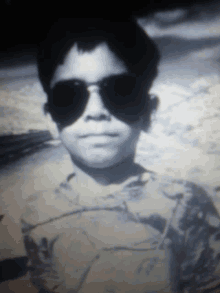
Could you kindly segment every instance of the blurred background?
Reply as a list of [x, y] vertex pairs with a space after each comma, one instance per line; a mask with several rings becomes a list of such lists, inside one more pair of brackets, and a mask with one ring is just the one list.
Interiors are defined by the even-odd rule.
[[73, 171], [68, 154], [58, 141], [52, 141], [44, 120], [42, 107], [46, 97], [38, 80], [36, 64], [36, 46], [46, 35], [49, 28], [59, 17], [77, 17], [84, 16], [93, 17], [101, 11], [104, 18], [108, 13], [113, 17], [121, 19], [131, 14], [135, 15], [139, 23], [155, 41], [161, 53], [162, 57], [159, 69], [159, 75], [150, 93], [160, 96], [160, 107], [153, 121], [151, 131], [147, 133], [143, 133], [139, 143], [136, 161], [146, 168], [160, 173], [190, 180], [205, 185], [214, 197], [219, 189], [220, 161], [220, 12], [220, 1], [199, 2], [185, 1], [175, 3], [171, 0], [157, 1], [147, 1], [141, 4], [126, 4], [126, 7], [118, 7], [114, 2], [103, 2], [101, 6], [93, 2], [83, 8], [66, 1], [60, 1], [52, 3], [40, 0], [3, 0], [0, 5], [1, 16], [0, 20], [1, 30], [0, 63], [0, 141], [0, 182], [3, 202], [17, 202], [21, 199], [39, 190], [43, 190], [60, 183], [67, 175]]

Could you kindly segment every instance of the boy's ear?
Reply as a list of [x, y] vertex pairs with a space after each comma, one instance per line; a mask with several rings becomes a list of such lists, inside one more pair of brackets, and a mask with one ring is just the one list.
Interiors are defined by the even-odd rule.
[[155, 95], [151, 94], [150, 97], [150, 110], [152, 114], [156, 112], [159, 106], [159, 98]]
[[150, 94], [149, 97], [149, 101], [148, 105], [147, 110], [142, 120], [142, 130], [146, 132], [148, 131], [152, 123], [155, 119], [155, 115], [157, 110], [159, 106], [159, 98], [155, 95]]
[[48, 113], [47, 104], [44, 105], [44, 110], [45, 118], [47, 126], [48, 131], [50, 132], [54, 140], [60, 139], [59, 138], [59, 132], [56, 124], [53, 120], [49, 112]]

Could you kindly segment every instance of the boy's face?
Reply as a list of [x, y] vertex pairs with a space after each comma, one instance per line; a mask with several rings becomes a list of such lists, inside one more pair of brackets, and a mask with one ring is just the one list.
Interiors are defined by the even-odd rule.
[[[64, 128], [60, 132], [60, 138], [74, 160], [85, 166], [96, 168], [107, 168], [117, 164], [134, 154], [141, 128], [140, 122], [130, 125], [118, 119], [110, 113], [104, 104], [97, 85], [88, 85], [89, 98], [82, 114], [74, 123]], [[51, 89], [59, 82], [74, 79], [81, 80], [89, 84], [98, 82], [104, 78], [114, 75], [119, 76], [129, 72], [124, 63], [115, 56], [105, 43], [96, 47], [92, 52], [87, 53], [83, 53], [78, 50], [77, 45], [73, 46], [66, 56], [63, 63], [57, 67], [50, 85]]]

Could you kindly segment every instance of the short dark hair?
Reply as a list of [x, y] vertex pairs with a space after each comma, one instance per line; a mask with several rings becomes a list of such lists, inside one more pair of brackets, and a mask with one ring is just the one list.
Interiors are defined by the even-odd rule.
[[146, 89], [149, 90], [153, 81], [157, 75], [157, 68], [160, 56], [157, 48], [151, 39], [147, 36], [146, 32], [142, 29], [134, 19], [118, 21], [111, 21], [110, 19], [92, 18], [66, 18], [62, 19], [59, 19], [52, 27], [44, 40], [38, 46], [37, 62], [39, 78], [42, 84], [44, 91], [48, 94], [50, 89], [49, 85], [54, 72], [56, 68], [63, 60], [70, 48], [76, 43], [77, 43], [79, 50], [86, 52], [90, 52], [100, 44], [106, 42], [111, 50], [121, 59], [122, 59], [131, 71], [139, 76], [142, 76], [146, 81]]

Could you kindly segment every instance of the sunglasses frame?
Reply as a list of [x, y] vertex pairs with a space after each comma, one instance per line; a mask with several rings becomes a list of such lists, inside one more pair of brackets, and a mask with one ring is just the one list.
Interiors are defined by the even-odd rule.
[[[45, 105], [45, 112], [49, 112], [51, 114], [54, 121], [61, 126], [64, 124], [70, 124], [74, 122], [67, 122], [69, 119], [66, 117], [69, 113], [65, 114], [63, 119], [57, 118], [56, 109], [64, 108], [62, 106], [58, 107], [50, 105], [53, 98], [51, 99], [53, 95], [53, 91], [55, 90], [56, 86], [68, 84], [72, 82], [77, 82], [82, 84], [83, 92], [87, 91], [86, 97], [82, 97], [82, 101], [84, 101], [84, 107], [79, 111], [82, 115], [82, 110], [85, 109], [85, 106], [89, 98], [89, 94], [88, 87], [93, 86], [93, 85], [98, 86], [101, 93], [102, 99], [107, 109], [115, 116], [124, 121], [131, 122], [139, 119], [135, 119], [135, 115], [138, 115], [138, 113], [131, 115], [130, 119], [126, 113], [129, 110], [126, 107], [121, 109], [123, 111], [119, 111], [118, 105], [112, 105], [111, 97], [109, 97], [107, 93], [106, 95], [104, 89], [105, 88], [104, 84], [110, 79], [114, 78], [118, 79], [126, 77], [131, 77], [136, 79], [137, 85], [134, 85], [136, 89], [138, 85], [138, 94], [136, 98], [140, 95], [143, 95], [143, 79], [142, 79], [134, 74], [128, 73], [118, 75], [112, 75], [102, 79], [98, 82], [88, 83], [80, 79], [76, 79], [62, 80], [56, 83], [50, 91], [49, 96], [49, 101]], [[141, 103], [141, 107], [143, 107], [145, 103]], [[131, 110], [135, 107], [130, 107], [129, 109]], [[71, 121], [75, 119], [70, 119]], [[74, 113], [71, 114], [74, 115]], [[104, 91], [104, 96], [103, 94]], [[79, 116], [81, 115], [76, 115]], [[77, 118], [76, 120], [80, 117]]]

